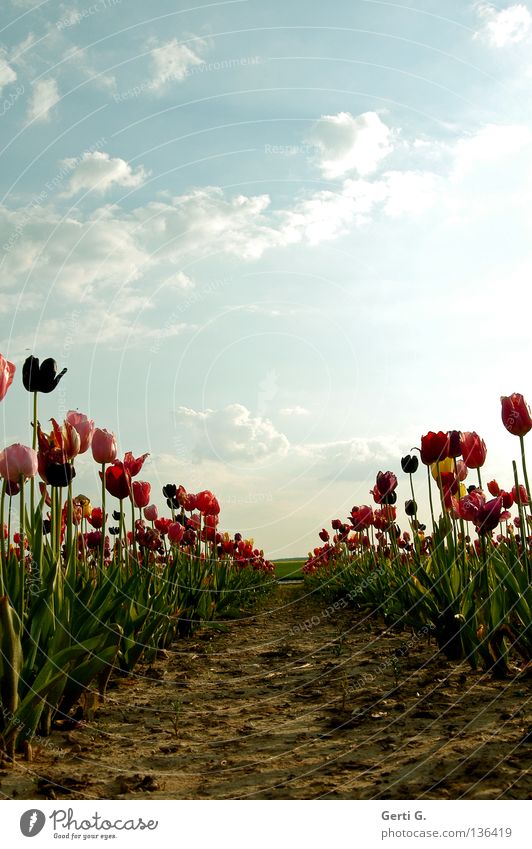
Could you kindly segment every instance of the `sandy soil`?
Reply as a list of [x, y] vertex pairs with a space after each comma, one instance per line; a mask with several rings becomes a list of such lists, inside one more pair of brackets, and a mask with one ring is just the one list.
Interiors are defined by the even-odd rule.
[[443, 659], [424, 635], [384, 629], [381, 623], [360, 613], [340, 609], [333, 614], [321, 600], [305, 597], [302, 586], [280, 586], [261, 609], [221, 630], [203, 629], [130, 679], [114, 678], [103, 705], [96, 706], [93, 719], [75, 728], [55, 730], [49, 740], [35, 749], [33, 759], [0, 771], [1, 798], [316, 799], [529, 798], [532, 794], [532, 765], [531, 679], [521, 674], [500, 682]]

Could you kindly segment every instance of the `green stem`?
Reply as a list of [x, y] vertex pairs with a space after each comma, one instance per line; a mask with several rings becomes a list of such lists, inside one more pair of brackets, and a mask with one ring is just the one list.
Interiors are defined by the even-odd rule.
[[[37, 421], [38, 397], [36, 390], [33, 394], [33, 423], [32, 446], [33, 450], [37, 450]], [[35, 479], [33, 476], [30, 481], [30, 499], [31, 515], [30, 520], [33, 526], [35, 514]]]
[[525, 569], [528, 576], [528, 580], [532, 582], [532, 572], [529, 565], [528, 558], [526, 524], [526, 520], [520, 494], [516, 462], [512, 461], [513, 470], [517, 503], [520, 521], [520, 535]]
[[525, 486], [527, 492], [529, 505], [529, 510], [532, 516], [532, 498], [530, 486], [527, 471], [525, 453], [524, 439], [523, 436], [520, 436], [521, 457]]
[[130, 494], [131, 510], [132, 527], [133, 543], [133, 550], [134, 554], [135, 566], [138, 567], [138, 553], [135, 532], [135, 507], [132, 490]]
[[[5, 501], [6, 488], [7, 484], [5, 479], [2, 482], [2, 488], [0, 500], [0, 542], [1, 550], [0, 573], [0, 596], [4, 596], [4, 580], [3, 576], [4, 570], [4, 565], [6, 561], [5, 543], [4, 534]], [[9, 544], [9, 538], [8, 540], [8, 546]]]
[[25, 528], [25, 514], [24, 491], [24, 479], [22, 475], [19, 482], [20, 484], [20, 552], [21, 578], [21, 587], [20, 610], [20, 621], [23, 622], [24, 610], [24, 595], [25, 573], [25, 550], [24, 546]]
[[106, 509], [105, 500], [106, 496], [105, 477], [105, 463], [102, 463], [101, 470], [101, 489], [102, 511], [101, 541], [100, 554], [100, 570], [103, 571], [104, 565], [105, 537], [106, 525]]
[[481, 467], [477, 468], [477, 472], [479, 485], [479, 488], [482, 489], [482, 482], [480, 468]]
[[434, 517], [433, 501], [432, 497], [431, 474], [429, 465], [427, 465], [428, 485], [429, 497], [429, 501], [433, 530], [433, 534], [435, 533], [436, 529]]

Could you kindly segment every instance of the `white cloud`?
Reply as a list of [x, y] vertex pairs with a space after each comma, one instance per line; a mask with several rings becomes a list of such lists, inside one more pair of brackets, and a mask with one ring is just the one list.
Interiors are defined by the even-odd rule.
[[50, 111], [60, 98], [57, 83], [54, 79], [45, 79], [35, 82], [29, 103], [27, 115], [28, 121], [49, 121]]
[[455, 179], [461, 179], [472, 169], [485, 165], [494, 164], [502, 160], [510, 160], [516, 154], [532, 142], [532, 132], [528, 127], [521, 125], [502, 125], [488, 124], [476, 133], [457, 142], [454, 149], [454, 164], [451, 176]]
[[514, 4], [503, 10], [499, 10], [490, 3], [481, 2], [477, 6], [480, 15], [484, 22], [484, 26], [478, 34], [494, 46], [500, 48], [512, 44], [516, 44], [525, 40], [532, 31], [532, 15], [527, 7], [523, 3]]
[[374, 438], [357, 438], [325, 443], [304, 444], [294, 447], [294, 453], [301, 458], [309, 461], [316, 474], [325, 479], [363, 480], [366, 476], [376, 474], [379, 464], [392, 466], [397, 463], [401, 455], [402, 448], [395, 437], [376, 437]]
[[96, 193], [103, 194], [114, 186], [133, 188], [142, 185], [148, 175], [141, 165], [135, 170], [124, 160], [120, 158], [112, 158], [109, 154], [102, 151], [86, 152], [81, 159], [66, 159], [61, 163], [64, 168], [72, 169], [72, 175], [69, 181], [67, 189], [62, 196], [70, 197], [83, 190], [88, 190]]
[[335, 115], [322, 116], [309, 135], [309, 141], [319, 149], [321, 167], [326, 177], [333, 179], [354, 171], [363, 176], [374, 172], [379, 164], [393, 149], [392, 132], [375, 112], [367, 112], [355, 117], [347, 112], [341, 112]]
[[187, 77], [189, 69], [205, 62], [198, 53], [207, 46], [203, 40], [196, 40], [196, 46], [195, 50], [185, 44], [181, 44], [175, 39], [160, 45], [154, 38], [149, 42], [152, 47], [152, 56], [153, 88], [157, 90], [162, 88], [168, 83], [174, 81], [182, 81]]
[[395, 171], [384, 174], [384, 180], [387, 190], [387, 195], [384, 207], [385, 213], [392, 217], [398, 217], [409, 214], [419, 214], [432, 207], [443, 190], [443, 179], [430, 172]]
[[0, 93], [3, 88], [13, 82], [17, 79], [17, 75], [15, 71], [10, 66], [4, 58], [0, 54]]
[[310, 415], [310, 411], [302, 406], [296, 405], [292, 407], [288, 407], [284, 408], [279, 411], [281, 415], [289, 417], [302, 417]]
[[193, 449], [194, 456], [198, 461], [215, 459], [223, 463], [241, 462], [245, 463], [269, 460], [286, 456], [289, 449], [289, 442], [285, 435], [278, 431], [269, 419], [259, 416], [255, 416], [243, 405], [235, 403], [218, 410], [197, 411], [184, 407], [179, 407], [175, 414], [176, 423], [184, 424], [193, 431], [195, 439]]
[[195, 288], [195, 282], [187, 274], [182, 271], [178, 271], [168, 277], [164, 282], [164, 286], [171, 289], [182, 290], [187, 290]]

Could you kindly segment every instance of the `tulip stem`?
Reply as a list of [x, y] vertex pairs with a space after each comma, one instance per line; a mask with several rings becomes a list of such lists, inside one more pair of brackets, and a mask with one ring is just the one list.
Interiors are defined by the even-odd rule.
[[427, 464], [428, 487], [429, 497], [429, 502], [432, 522], [433, 532], [434, 534], [436, 529], [434, 517], [433, 501], [432, 496], [431, 479], [430, 466]]
[[[4, 565], [6, 561], [4, 529], [5, 503], [5, 496], [7, 483], [5, 479], [2, 482], [2, 488], [0, 500], [0, 540], [1, 552], [0, 575], [0, 596], [4, 596], [4, 579], [3, 575], [4, 571]], [[8, 546], [9, 544], [9, 538], [8, 540]]]
[[482, 489], [482, 482], [480, 468], [479, 466], [477, 469], [478, 480], [479, 484], [479, 488]]
[[[37, 446], [37, 423], [38, 401], [38, 395], [35, 390], [33, 393], [33, 423], [32, 446], [33, 450], [36, 450]], [[33, 475], [30, 481], [30, 499], [31, 515], [30, 520], [33, 526], [35, 515], [35, 480]]]
[[138, 566], [138, 555], [136, 539], [135, 532], [135, 507], [132, 490], [130, 493], [131, 510], [132, 526], [132, 536], [134, 557], [137, 568]]
[[526, 464], [525, 451], [524, 440], [523, 436], [520, 436], [521, 458], [526, 490], [528, 495], [529, 509], [532, 516], [532, 499]]
[[527, 545], [526, 521], [520, 494], [516, 462], [512, 461], [514, 477], [516, 496], [520, 522], [520, 536], [522, 548], [524, 565], [529, 581], [532, 580], [532, 573], [529, 567]]
[[102, 463], [101, 468], [101, 486], [102, 508], [101, 542], [100, 553], [100, 569], [103, 574], [104, 563], [106, 519], [105, 504], [105, 496], [106, 492], [105, 483], [105, 463]]
[[25, 573], [25, 549], [24, 545], [25, 529], [25, 517], [24, 488], [24, 478], [21, 474], [19, 482], [20, 486], [20, 543], [19, 541], [20, 551], [21, 579], [20, 614], [20, 620], [22, 624], [24, 620], [24, 595]]

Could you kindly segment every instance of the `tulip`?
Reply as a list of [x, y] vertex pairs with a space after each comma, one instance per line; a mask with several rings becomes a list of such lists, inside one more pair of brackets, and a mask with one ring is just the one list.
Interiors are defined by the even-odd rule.
[[529, 500], [526, 488], [520, 484], [518, 490], [517, 490], [515, 486], [512, 489], [511, 494], [514, 502], [526, 506], [529, 504]]
[[220, 506], [218, 501], [211, 491], [206, 490], [199, 492], [196, 496], [196, 507], [203, 515], [218, 515], [220, 511]]
[[374, 516], [373, 509], [369, 506], [363, 505], [359, 507], [353, 507], [350, 517], [351, 522], [355, 531], [358, 531], [366, 529], [374, 523]]
[[195, 494], [190, 493], [186, 493], [183, 498], [182, 505], [187, 512], [191, 512], [195, 510], [197, 506], [197, 498]]
[[487, 488], [488, 490], [493, 497], [498, 497], [501, 492], [499, 485], [498, 485], [497, 481], [493, 480], [489, 482], [488, 481]]
[[117, 454], [117, 449], [116, 438], [114, 434], [104, 429], [96, 428], [93, 432], [92, 440], [91, 444], [93, 457], [96, 462], [100, 464], [107, 464], [115, 461]]
[[105, 471], [105, 487], [108, 492], [115, 497], [121, 500], [130, 496], [131, 486], [131, 477], [129, 471], [121, 461], [115, 460], [113, 464], [107, 467]]
[[416, 515], [417, 509], [417, 505], [413, 499], [405, 501], [405, 512], [407, 516], [412, 517]]
[[185, 533], [185, 529], [183, 525], [178, 522], [170, 523], [168, 530], [168, 537], [171, 543], [175, 544], [179, 544], [182, 540]]
[[389, 471], [385, 472], [378, 472], [376, 481], [376, 485], [380, 494], [385, 496], [396, 489], [398, 483], [395, 474], [392, 472]]
[[437, 463], [431, 464], [431, 474], [435, 481], [438, 481], [440, 476], [447, 473], [454, 473], [455, 470], [454, 459], [449, 457]]
[[462, 455], [461, 437], [462, 435], [460, 431], [454, 430], [448, 432], [449, 440], [449, 452], [448, 456], [451, 458], [457, 458]]
[[39, 469], [39, 472], [43, 478], [50, 486], [59, 488], [67, 486], [72, 481], [76, 474], [74, 466], [70, 462], [62, 463], [52, 462], [47, 464], [43, 470]]
[[497, 497], [487, 502], [481, 506], [474, 521], [478, 533], [483, 534], [490, 533], [496, 528], [499, 523], [503, 506], [501, 497]]
[[329, 533], [326, 529], [322, 529], [319, 533], [318, 535], [320, 539], [324, 542], [325, 542], [329, 541], [330, 537]]
[[141, 481], [134, 481], [132, 485], [132, 493], [134, 505], [139, 509], [147, 507], [149, 503], [151, 491], [151, 487], [150, 483]]
[[101, 508], [93, 508], [90, 514], [87, 518], [90, 525], [94, 528], [98, 530], [102, 527], [103, 523], [103, 512]]
[[38, 459], [37, 454], [33, 449], [17, 443], [9, 446], [0, 453], [0, 476], [6, 480], [14, 483], [18, 483], [21, 477], [25, 479], [30, 478], [34, 478], [38, 470]]
[[162, 518], [154, 520], [154, 525], [157, 530], [163, 535], [169, 534], [168, 533], [169, 528], [172, 523], [172, 519]]
[[503, 506], [506, 511], [513, 506], [515, 500], [512, 492], [501, 491], [500, 494], [503, 500]]
[[485, 498], [483, 494], [480, 490], [476, 489], [461, 498], [458, 503], [458, 511], [460, 518], [469, 521], [475, 522], [477, 516], [480, 510], [485, 504]]
[[80, 438], [80, 446], [79, 453], [85, 453], [91, 445], [94, 429], [94, 421], [87, 418], [87, 416], [76, 411], [69, 411], [65, 418], [65, 422], [67, 422], [73, 426], [77, 432]]
[[146, 520], [153, 522], [158, 519], [158, 508], [154, 503], [145, 507], [143, 513]]
[[505, 396], [501, 397], [501, 415], [504, 426], [511, 434], [521, 437], [525, 436], [532, 428], [532, 417], [530, 409], [522, 394], [514, 393], [509, 396]]
[[468, 469], [477, 469], [484, 465], [487, 452], [485, 441], [480, 438], [476, 432], [463, 432], [461, 442], [463, 459]]
[[135, 459], [131, 451], [125, 453], [123, 464], [128, 471], [131, 477], [135, 477], [141, 470], [144, 463], [149, 454], [146, 453]]
[[7, 392], [12, 383], [16, 368], [14, 364], [4, 358], [4, 356], [0, 354], [0, 401], [4, 399]]
[[445, 459], [449, 454], [449, 433], [439, 432], [431, 432], [421, 437], [421, 459], [424, 464], [428, 466]]
[[24, 386], [28, 391], [33, 392], [50, 393], [55, 389], [61, 379], [67, 371], [66, 367], [57, 375], [57, 362], [51, 358], [45, 359], [39, 366], [39, 359], [33, 356], [29, 356], [24, 363], [22, 373]]
[[419, 461], [416, 455], [407, 455], [401, 459], [401, 466], [404, 473], [410, 474], [414, 474], [417, 470], [419, 465]]

